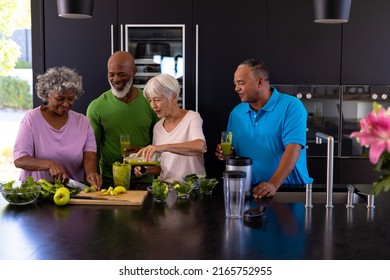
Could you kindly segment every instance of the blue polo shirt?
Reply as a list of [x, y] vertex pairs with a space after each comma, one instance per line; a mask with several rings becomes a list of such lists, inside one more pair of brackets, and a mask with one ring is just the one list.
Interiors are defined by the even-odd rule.
[[306, 159], [306, 134], [307, 112], [301, 101], [295, 97], [281, 93], [272, 87], [272, 95], [265, 105], [257, 112], [252, 109], [248, 103], [242, 103], [236, 106], [230, 114], [227, 130], [233, 132], [233, 145], [237, 156], [252, 158], [252, 185], [256, 185], [262, 182], [269, 181], [276, 170], [286, 146], [291, 143], [299, 144], [302, 148], [298, 161], [289, 176], [285, 179], [284, 184], [301, 184], [312, 183], [313, 179], [309, 177]]

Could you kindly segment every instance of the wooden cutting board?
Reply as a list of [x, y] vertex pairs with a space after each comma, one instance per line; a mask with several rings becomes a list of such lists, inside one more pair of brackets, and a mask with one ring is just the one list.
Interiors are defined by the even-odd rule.
[[95, 205], [136, 205], [141, 206], [146, 197], [149, 191], [143, 190], [128, 190], [126, 193], [113, 196], [114, 195], [103, 195], [100, 191], [92, 192], [87, 193], [82, 191], [78, 194], [70, 199], [69, 204]]

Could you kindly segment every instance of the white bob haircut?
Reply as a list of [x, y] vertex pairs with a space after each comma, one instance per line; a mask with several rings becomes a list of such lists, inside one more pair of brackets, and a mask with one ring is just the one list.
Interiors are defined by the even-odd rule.
[[144, 97], [148, 99], [158, 97], [164, 96], [169, 99], [174, 94], [176, 94], [178, 98], [179, 97], [180, 91], [180, 86], [177, 80], [172, 76], [168, 74], [160, 74], [150, 79], [145, 86], [143, 92]]

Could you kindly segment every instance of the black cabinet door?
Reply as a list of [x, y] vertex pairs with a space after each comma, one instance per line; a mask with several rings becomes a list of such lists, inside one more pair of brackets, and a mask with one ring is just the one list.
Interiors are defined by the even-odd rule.
[[340, 84], [341, 39], [341, 24], [322, 24], [314, 23], [313, 1], [303, 0], [273, 0], [268, 2], [268, 14], [269, 16], [267, 34], [267, 62], [270, 69], [270, 78], [272, 83], [289, 84]]
[[388, 69], [390, 62], [389, 50], [390, 48], [390, 35], [389, 31], [390, 21], [389, 13], [390, 7], [390, 1], [384, 0], [373, 0], [369, 1], [363, 0], [353, 0], [351, 6], [349, 22], [344, 25], [343, 34], [342, 73], [342, 84], [390, 84], [390, 77]]
[[380, 178], [380, 173], [373, 170], [375, 166], [370, 162], [368, 158], [339, 158], [338, 184], [371, 184]]
[[[111, 39], [110, 26], [116, 23], [116, 1], [108, 0], [103, 0], [95, 1], [92, 18], [88, 19], [69, 19], [59, 17], [57, 11], [57, 2], [52, 0], [44, 0], [43, 13], [43, 46], [42, 53], [44, 56], [44, 69], [35, 69], [35, 75], [39, 74], [49, 68], [56, 66], [66, 66], [75, 69], [83, 78], [84, 94], [75, 104], [73, 110], [85, 113], [87, 107], [92, 100], [109, 88], [107, 77], [107, 60], [111, 52]], [[40, 104], [40, 101], [36, 100], [34, 107]]]
[[186, 23], [190, 23], [192, 19], [192, 0], [144, 0], [140, 1], [118, 0], [118, 23], [121, 24], [125, 23], [152, 24], [163, 24]]
[[[325, 157], [308, 157], [307, 159], [307, 163], [309, 175], [313, 179], [313, 183], [316, 184], [326, 184], [327, 182], [327, 174], [328, 176], [327, 167], [327, 158]], [[333, 171], [329, 171], [333, 173], [333, 183], [335, 184], [339, 183], [339, 158], [334, 156], [333, 161]]]
[[229, 114], [232, 108], [241, 101], [234, 90], [233, 81], [234, 72], [238, 64], [249, 58], [257, 58], [265, 60], [266, 54], [266, 30], [267, 0], [244, 0], [237, 2], [218, 0], [214, 1], [204, 0], [194, 0], [194, 25], [198, 27], [198, 52], [198, 68], [196, 69], [198, 76], [198, 109], [204, 121], [203, 126], [207, 142], [208, 151], [205, 156], [207, 175], [220, 178], [224, 169], [223, 163], [218, 161], [214, 155], [216, 144], [220, 142], [220, 130], [226, 130]]

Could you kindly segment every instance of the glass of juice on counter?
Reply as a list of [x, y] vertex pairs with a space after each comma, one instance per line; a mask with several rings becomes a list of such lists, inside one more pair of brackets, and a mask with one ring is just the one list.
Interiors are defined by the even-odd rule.
[[129, 145], [130, 147], [130, 138], [129, 134], [121, 134], [120, 137], [121, 153], [123, 157], [125, 154], [125, 150]]
[[223, 152], [223, 156], [226, 157], [230, 156], [231, 155], [232, 145], [232, 132], [228, 131], [222, 131], [221, 134], [221, 147]]
[[131, 165], [127, 163], [125, 163], [115, 162], [112, 167], [113, 167], [113, 175], [114, 187], [120, 186], [124, 186], [127, 189], [129, 189], [131, 180]]

